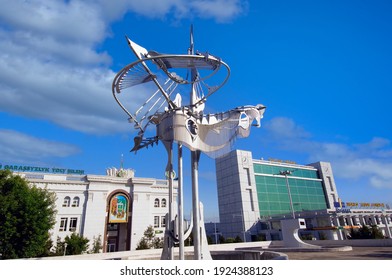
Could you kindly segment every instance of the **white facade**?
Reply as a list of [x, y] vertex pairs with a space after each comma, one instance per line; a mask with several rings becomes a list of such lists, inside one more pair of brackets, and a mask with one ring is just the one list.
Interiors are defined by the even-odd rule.
[[[42, 188], [46, 188], [56, 194], [56, 206], [57, 210], [56, 223], [51, 233], [54, 244], [59, 236], [61, 240], [75, 232], [90, 240], [90, 245], [100, 236], [103, 247], [103, 252], [114, 251], [135, 250], [145, 231], [149, 226], [153, 226], [157, 237], [163, 237], [165, 229], [165, 216], [168, 211], [169, 192], [167, 180], [161, 180], [150, 178], [135, 178], [133, 170], [122, 170], [110, 169], [106, 175], [76, 175], [41, 173], [25, 172], [17, 173], [27, 179], [30, 183]], [[127, 199], [128, 203], [122, 222], [110, 222], [109, 218], [110, 204], [112, 198], [117, 198], [117, 194]], [[174, 196], [178, 195], [176, 184], [174, 190]]]
[[220, 229], [223, 234], [230, 237], [238, 235], [244, 240], [250, 241], [249, 229], [258, 221], [260, 216], [257, 195], [252, 156], [251, 152], [238, 150], [230, 153], [223, 157], [216, 160], [216, 170], [218, 194], [220, 225]]

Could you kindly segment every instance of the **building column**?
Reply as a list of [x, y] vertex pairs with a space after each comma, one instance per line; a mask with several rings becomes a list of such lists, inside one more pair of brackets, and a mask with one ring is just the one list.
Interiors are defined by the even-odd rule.
[[[336, 216], [332, 218], [333, 222], [334, 225], [338, 227], [342, 225], [340, 225], [339, 217], [337, 216]], [[338, 240], [344, 240], [343, 234], [342, 230], [338, 229], [337, 228], [337, 232]]]
[[371, 220], [371, 225], [377, 225], [377, 223], [374, 215], [371, 215], [369, 216]]
[[357, 226], [359, 223], [359, 217], [355, 215], [353, 216], [351, 216], [351, 222], [353, 226]]
[[351, 226], [353, 225], [352, 221], [351, 216], [347, 215], [349, 216], [345, 216], [344, 218], [346, 223], [346, 225]]
[[392, 237], [391, 235], [391, 231], [389, 227], [388, 221], [386, 216], [383, 215], [381, 216], [382, 224], [386, 225], [385, 226], [385, 232], [387, 237], [390, 238]]
[[360, 215], [358, 216], [359, 220], [359, 224], [362, 226], [366, 225], [365, 220], [363, 215]]

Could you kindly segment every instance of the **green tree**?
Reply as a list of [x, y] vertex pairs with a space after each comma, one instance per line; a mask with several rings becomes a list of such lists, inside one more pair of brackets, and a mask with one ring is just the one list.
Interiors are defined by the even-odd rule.
[[65, 251], [65, 243], [63, 240], [62, 242], [60, 237], [57, 237], [56, 244], [54, 247], [54, 251], [50, 254], [56, 256], [63, 256]]
[[382, 233], [380, 229], [375, 225], [370, 226], [372, 227], [365, 226], [367, 225], [363, 225], [357, 230], [351, 229], [349, 239], [384, 239], [385, 237]]
[[55, 195], [46, 189], [41, 189], [34, 186], [29, 186], [28, 181], [18, 175], [14, 175], [10, 170], [0, 170], [0, 258], [5, 259], [24, 258], [44, 256], [47, 254], [47, 248], [50, 238], [49, 230], [54, 226], [56, 213], [55, 206]]
[[67, 236], [65, 237], [66, 251], [66, 255], [76, 255], [81, 254], [87, 252], [88, 248], [89, 239], [86, 238], [75, 233], [71, 233], [73, 234], [71, 236]]
[[154, 248], [156, 249], [164, 247], [163, 246], [163, 241], [161, 238], [157, 237], [156, 237], [154, 228], [150, 225], [144, 232], [144, 236], [142, 238], [139, 242], [136, 249], [139, 250]]
[[234, 243], [239, 243], [243, 242], [243, 241], [240, 236], [237, 235], [234, 240]]
[[99, 235], [96, 239], [94, 236], [93, 241], [93, 247], [90, 252], [91, 253], [100, 253], [103, 248], [101, 239], [101, 235]]
[[382, 239], [386, 238], [383, 234], [382, 232], [377, 225], [372, 225], [370, 230], [371, 232], [371, 237], [374, 239]]

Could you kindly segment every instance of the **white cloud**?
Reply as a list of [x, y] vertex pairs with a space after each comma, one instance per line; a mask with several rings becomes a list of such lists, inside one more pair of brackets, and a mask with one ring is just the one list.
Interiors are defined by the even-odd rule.
[[279, 149], [283, 149], [287, 151], [295, 152], [308, 157], [309, 162], [324, 161], [331, 162], [334, 174], [336, 177], [355, 180], [365, 180], [372, 186], [376, 188], [392, 188], [392, 161], [391, 157], [392, 153], [392, 148], [388, 139], [375, 137], [366, 143], [347, 144], [336, 142], [319, 142], [311, 139], [310, 134], [292, 120], [284, 117], [279, 117], [265, 122], [264, 126], [267, 132], [266, 138], [270, 140], [269, 145], [274, 145]]
[[247, 3], [246, 1], [232, 0], [212, 0], [214, 1], [204, 0], [199, 1], [190, 1], [189, 4], [192, 9], [199, 17], [210, 18], [215, 18], [217, 22], [225, 22], [230, 21], [234, 18], [246, 12], [248, 7]]
[[105, 37], [106, 23], [102, 20], [100, 12], [96, 5], [87, 1], [62, 1], [56, 0], [52, 1], [40, 0], [27, 1], [21, 0], [15, 0], [13, 1], [2, 1], [2, 7], [0, 11], [0, 17], [3, 23], [15, 29], [27, 32], [32, 34], [52, 37], [61, 42], [70, 42], [85, 43], [89, 44], [99, 42]]
[[277, 117], [267, 122], [265, 122], [264, 127], [270, 132], [272, 136], [276, 137], [277, 139], [298, 138], [307, 138], [310, 134], [303, 129], [303, 128], [299, 126], [292, 120], [288, 118], [284, 117]]
[[248, 1], [238, 0], [151, 0], [145, 1], [133, 0], [125, 2], [120, 0], [107, 2], [109, 1], [102, 0], [102, 3], [105, 8], [105, 11], [109, 10], [109, 15], [119, 14], [120, 10], [116, 7], [118, 3], [121, 6], [123, 10], [129, 9], [131, 11], [149, 18], [158, 18], [163, 19], [171, 17], [175, 20], [180, 20], [186, 18], [192, 18], [196, 17], [212, 19], [218, 22], [227, 22], [241, 15], [247, 11]]
[[7, 162], [18, 162], [22, 159], [24, 163], [36, 163], [44, 159], [55, 157], [66, 157], [78, 153], [79, 149], [75, 146], [59, 142], [51, 141], [31, 136], [11, 130], [0, 130], [0, 150], [1, 160]]
[[[111, 95], [111, 84], [115, 73], [108, 68], [111, 60], [107, 53], [97, 51], [95, 47], [110, 35], [110, 22], [120, 19], [129, 11], [146, 17], [163, 18], [169, 15], [177, 20], [193, 15], [214, 18], [218, 21], [227, 20], [240, 14], [243, 9], [243, 1], [225, 0], [198, 1], [172, 0], [127, 1], [119, 0], [108, 1], [78, 0], [69, 1], [57, 0], [50, 1], [40, 0], [28, 1], [17, 0], [13, 1], [2, 1], [0, 12], [0, 87], [2, 98], [0, 110], [25, 117], [48, 120], [64, 127], [88, 133], [103, 134], [127, 130], [126, 115], [118, 107]], [[135, 98], [142, 98], [142, 93]]]

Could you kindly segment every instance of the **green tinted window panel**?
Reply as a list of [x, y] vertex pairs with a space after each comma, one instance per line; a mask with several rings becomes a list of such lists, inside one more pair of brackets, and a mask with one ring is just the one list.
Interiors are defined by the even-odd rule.
[[291, 211], [290, 204], [291, 203], [280, 203], [280, 209], [285, 212], [289, 212]]
[[313, 181], [309, 180], [304, 180], [303, 182], [304, 186], [308, 187], [309, 188], [313, 188]]
[[268, 204], [268, 200], [267, 202], [260, 201], [258, 202], [259, 206], [259, 207], [263, 208], [267, 207], [266, 206], [264, 206]]
[[302, 211], [302, 205], [297, 203], [294, 203], [293, 205], [294, 211]]
[[268, 184], [275, 184], [276, 182], [275, 178], [273, 177], [266, 176], [265, 179], [265, 183]]
[[272, 211], [279, 211], [281, 210], [280, 207], [279, 203], [276, 203], [268, 205], [271, 206], [268, 208]]
[[300, 197], [297, 195], [292, 195], [292, 199], [293, 203], [297, 203], [300, 202]]
[[278, 202], [279, 200], [279, 195], [275, 194], [271, 194], [271, 192], [268, 196], [268, 198], [269, 198], [271, 202]]
[[297, 182], [297, 186], [303, 187], [307, 186], [306, 181], [307, 180], [301, 179], [297, 179], [296, 182]]
[[277, 166], [273, 166], [273, 174], [278, 175], [283, 171], [287, 170], [288, 169], [283, 167]]
[[264, 166], [263, 169], [264, 173], [269, 174], [273, 174], [273, 170], [272, 166]]
[[[283, 185], [287, 185], [286, 180], [285, 178], [280, 177], [276, 177], [276, 184]], [[290, 185], [290, 181], [289, 179], [289, 183]]]
[[285, 194], [289, 193], [288, 192], [287, 187], [285, 186], [280, 186], [276, 187], [278, 193]]
[[268, 186], [267, 189], [268, 194], [269, 193], [276, 194], [278, 193], [278, 190], [276, 186]]
[[290, 187], [294, 187], [297, 186], [297, 179], [293, 179], [289, 178], [288, 181], [289, 181], [289, 185]]
[[321, 203], [325, 204], [326, 206], [326, 200], [324, 196], [321, 197], [321, 195], [318, 199], [318, 202]]
[[308, 182], [308, 186], [309, 186], [313, 188], [317, 188], [317, 181], [309, 180]]
[[254, 164], [253, 166], [255, 174], [256, 173], [261, 173], [262, 171], [262, 166], [258, 164]]
[[258, 193], [258, 199], [264, 201], [268, 201], [268, 194], [266, 193]]
[[265, 182], [265, 177], [256, 175], [255, 178], [256, 185], [257, 184], [264, 184]]
[[302, 177], [309, 178], [315, 178], [319, 177], [317, 175], [317, 171], [311, 170], [302, 170]]
[[308, 188], [307, 190], [309, 195], [316, 195], [317, 193], [316, 189], [312, 188]]
[[298, 190], [298, 194], [302, 196], [307, 195], [307, 189], [305, 188], [299, 188]]
[[312, 210], [317, 210], [321, 209], [319, 204], [311, 204], [310, 206]]
[[312, 196], [310, 197], [309, 198], [309, 202], [312, 203], [318, 203], [317, 199], [313, 196]]
[[284, 202], [285, 203], [290, 201], [288, 200], [290, 200], [288, 195], [286, 194], [284, 195], [279, 195], [279, 200], [280, 202]]
[[298, 194], [299, 192], [297, 187], [291, 187], [290, 185], [290, 190], [292, 194]]
[[302, 203], [309, 203], [309, 200], [307, 194], [305, 197], [304, 195], [300, 195], [299, 198], [299, 202]]
[[323, 187], [321, 182], [315, 182], [315, 187], [318, 189], [323, 190]]
[[258, 197], [260, 197], [266, 195], [267, 193], [268, 192], [264, 191], [258, 189], [257, 192]]

